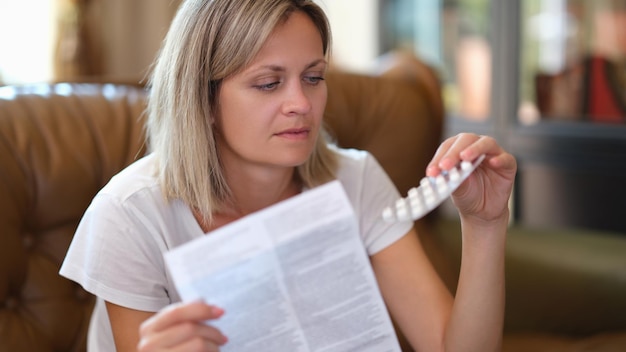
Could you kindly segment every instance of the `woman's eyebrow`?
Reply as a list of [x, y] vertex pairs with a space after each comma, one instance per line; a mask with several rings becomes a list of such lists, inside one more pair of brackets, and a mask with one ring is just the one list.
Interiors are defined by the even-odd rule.
[[[270, 64], [266, 65], [262, 65], [257, 67], [250, 70], [250, 73], [256, 72], [264, 70], [268, 70], [274, 72], [285, 72], [286, 68], [279, 65]], [[326, 64], [326, 60], [324, 59], [318, 59], [310, 63], [305, 66], [305, 70], [316, 66], [322, 64]]]
[[263, 65], [256, 68], [251, 71], [252, 72], [260, 71], [264, 70], [268, 70], [274, 72], [282, 72], [286, 71], [285, 67], [277, 65], [273, 65], [272, 64], [268, 65]]
[[316, 66], [320, 64], [322, 64], [326, 65], [327, 63], [325, 59], [319, 59], [312, 62], [305, 67], [305, 69], [308, 69]]

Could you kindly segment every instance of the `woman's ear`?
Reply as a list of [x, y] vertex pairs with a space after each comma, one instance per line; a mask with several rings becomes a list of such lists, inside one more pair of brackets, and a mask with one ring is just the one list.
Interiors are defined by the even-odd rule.
[[214, 109], [208, 118], [209, 127], [212, 132], [214, 136], [219, 136], [221, 132], [221, 121], [219, 109], [219, 106]]

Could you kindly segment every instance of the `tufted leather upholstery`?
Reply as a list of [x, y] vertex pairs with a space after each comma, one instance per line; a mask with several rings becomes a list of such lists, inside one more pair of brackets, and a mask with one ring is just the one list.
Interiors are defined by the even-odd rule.
[[[78, 285], [59, 276], [58, 271], [79, 220], [95, 193], [116, 173], [145, 152], [142, 120], [145, 103], [145, 91], [139, 86], [89, 83], [62, 83], [0, 88], [0, 351], [81, 351], [85, 349], [86, 333], [94, 299]], [[326, 120], [340, 145], [368, 149], [376, 156], [404, 193], [420, 178], [440, 139], [442, 118], [440, 100], [425, 99], [431, 86], [416, 79], [385, 78], [333, 72], [328, 74], [329, 97]]]
[[439, 108], [441, 101], [424, 99], [430, 88], [422, 83], [386, 77], [380, 77], [334, 73], [327, 76], [329, 96], [325, 119], [331, 133], [335, 135], [338, 145], [345, 147], [353, 147], [370, 151], [384, 167], [402, 194], [406, 193], [424, 175], [426, 167], [440, 142], [442, 130], [442, 114]]
[[[0, 352], [23, 352], [84, 351], [87, 329], [94, 299], [77, 285], [59, 276], [58, 271], [79, 219], [95, 194], [113, 175], [145, 152], [142, 118], [146, 92], [137, 85], [82, 83], [0, 87]], [[626, 242], [621, 237], [598, 233], [541, 231], [512, 227], [507, 244], [507, 311], [503, 352], [626, 351], [626, 286], [624, 276]], [[400, 58], [376, 77], [331, 71], [327, 77], [329, 93], [326, 121], [341, 146], [367, 149], [375, 155], [403, 194], [423, 176], [426, 164], [434, 152], [441, 137], [443, 111], [438, 83], [430, 70], [412, 58]], [[452, 290], [458, 273], [448, 270], [459, 266], [460, 243], [457, 223], [438, 220], [434, 226], [424, 221], [418, 222], [422, 240], [434, 264]]]
[[60, 277], [57, 273], [80, 217], [97, 191], [107, 182], [110, 177], [142, 153], [142, 127], [138, 121], [143, 109], [143, 93], [137, 88], [108, 85], [74, 84], [59, 84], [0, 88], [0, 351], [78, 351], [84, 349], [85, 336], [94, 299], [77, 285]]

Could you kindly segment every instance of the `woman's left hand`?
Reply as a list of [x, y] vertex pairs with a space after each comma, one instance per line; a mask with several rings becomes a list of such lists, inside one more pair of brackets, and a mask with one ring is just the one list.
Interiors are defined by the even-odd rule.
[[514, 182], [517, 165], [515, 158], [500, 147], [494, 138], [467, 133], [461, 133], [444, 141], [435, 154], [427, 169], [427, 176], [436, 176], [443, 170], [448, 170], [461, 161], [473, 161], [482, 154], [486, 155], [485, 159], [468, 178], [453, 194], [453, 201], [463, 218], [486, 222], [508, 219], [508, 202]]

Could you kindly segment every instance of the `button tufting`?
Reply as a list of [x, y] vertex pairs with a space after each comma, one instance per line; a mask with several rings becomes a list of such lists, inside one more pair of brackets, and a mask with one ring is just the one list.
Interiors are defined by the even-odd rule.
[[22, 238], [22, 241], [24, 248], [29, 249], [30, 249], [34, 246], [35, 242], [35, 240], [33, 235], [29, 233], [25, 233]]
[[6, 299], [3, 305], [4, 305], [5, 309], [10, 310], [14, 310], [18, 307], [19, 303], [18, 299], [17, 299], [13, 297], [10, 297]]

